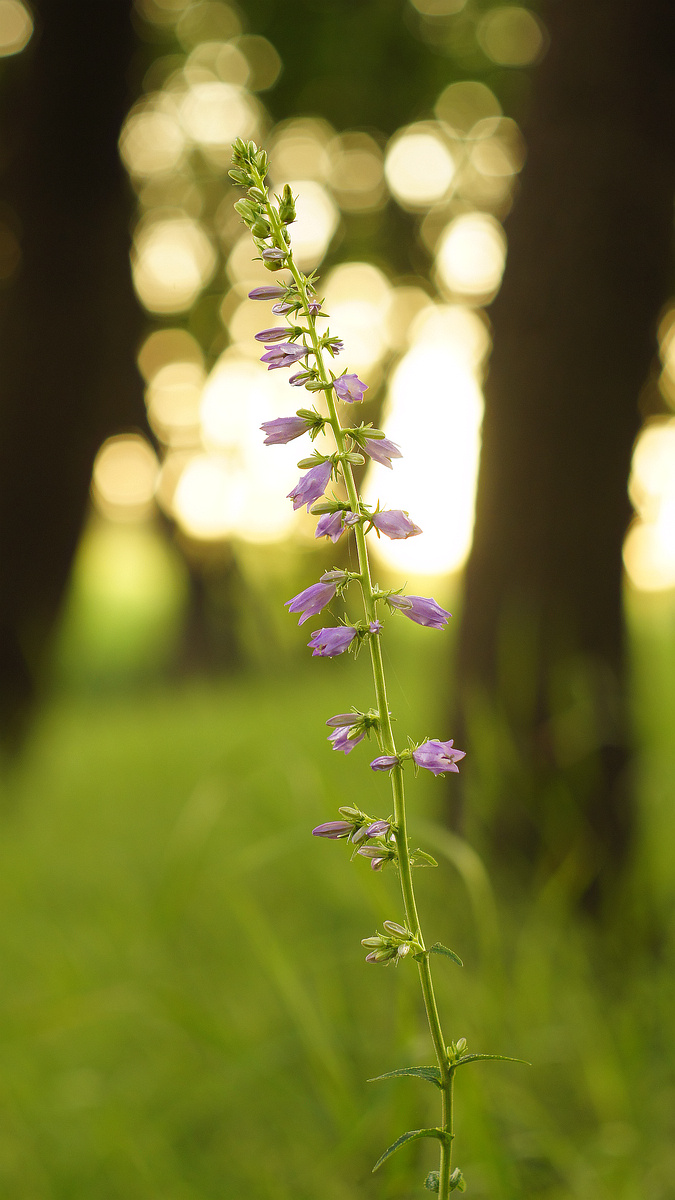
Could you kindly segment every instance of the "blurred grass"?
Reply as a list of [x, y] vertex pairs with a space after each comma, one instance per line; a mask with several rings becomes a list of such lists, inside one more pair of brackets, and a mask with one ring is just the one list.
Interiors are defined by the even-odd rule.
[[[401, 912], [394, 875], [375, 876], [362, 861], [349, 866], [346, 846], [311, 839], [308, 832], [347, 799], [376, 815], [388, 812], [388, 781], [364, 770], [364, 746], [345, 759], [328, 751], [320, 723], [331, 713], [371, 701], [364, 655], [357, 662], [313, 662], [272, 677], [254, 674], [224, 683], [188, 683], [169, 691], [62, 698], [45, 709], [22, 760], [5, 779], [0, 860], [0, 1037], [0, 1195], [24, 1200], [375, 1200], [420, 1196], [426, 1171], [434, 1166], [434, 1148], [419, 1142], [401, 1152], [373, 1179], [371, 1164], [400, 1131], [436, 1121], [436, 1093], [418, 1079], [367, 1083], [367, 1078], [398, 1066], [431, 1061], [414, 970], [367, 967], [358, 940]], [[444, 827], [445, 785], [422, 774], [409, 790], [421, 841], [440, 858], [440, 870], [418, 873], [425, 931], [460, 952], [465, 969], [440, 960], [435, 970], [448, 1037], [467, 1036], [471, 1049], [524, 1056], [534, 1065], [474, 1064], [458, 1079], [457, 1156], [473, 1196], [501, 1200], [664, 1200], [675, 1195], [675, 994], [672, 945], [673, 737], [675, 638], [672, 605], [634, 613], [636, 685], [643, 750], [641, 776], [644, 822], [625, 922], [658, 912], [659, 943], [626, 934], [626, 954], [602, 955], [594, 936], [546, 889], [526, 912], [506, 911], [475, 852]], [[391, 698], [401, 733], [444, 735], [437, 641], [412, 627], [400, 633]]]

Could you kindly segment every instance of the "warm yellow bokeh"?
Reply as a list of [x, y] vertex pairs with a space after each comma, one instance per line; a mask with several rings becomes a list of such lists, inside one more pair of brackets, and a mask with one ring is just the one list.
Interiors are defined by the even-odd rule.
[[459, 215], [447, 227], [438, 244], [436, 256], [436, 275], [440, 288], [450, 295], [480, 298], [484, 300], [492, 297], [500, 285], [505, 263], [506, 241], [501, 225], [490, 214], [474, 212]]
[[135, 235], [132, 256], [132, 275], [135, 288], [142, 302], [150, 312], [171, 313], [184, 311], [190, 308], [202, 289], [211, 278], [216, 264], [214, 249], [201, 224], [182, 215], [141, 224]]
[[33, 33], [33, 20], [26, 6], [18, 0], [0, 0], [0, 57], [9, 57], [22, 51], [28, 43]]
[[97, 454], [92, 473], [92, 495], [97, 508], [108, 518], [124, 521], [138, 520], [148, 515], [152, 508], [159, 467], [154, 451], [145, 438], [137, 434], [125, 434], [112, 437], [106, 440]]
[[455, 163], [450, 149], [440, 129], [432, 123], [419, 123], [408, 127], [394, 136], [387, 147], [384, 170], [387, 183], [394, 197], [405, 207], [424, 208], [443, 199], [449, 191], [455, 172]]

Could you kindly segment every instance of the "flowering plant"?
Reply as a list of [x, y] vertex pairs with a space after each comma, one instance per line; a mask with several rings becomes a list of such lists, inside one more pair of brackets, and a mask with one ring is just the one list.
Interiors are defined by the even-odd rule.
[[[319, 838], [348, 841], [376, 872], [391, 866], [399, 873], [405, 922], [384, 921], [383, 931], [363, 939], [367, 963], [395, 965], [408, 956], [416, 963], [437, 1064], [399, 1068], [377, 1078], [413, 1076], [429, 1081], [441, 1092], [440, 1125], [405, 1132], [379, 1157], [375, 1171], [401, 1146], [414, 1139], [433, 1138], [440, 1144], [439, 1170], [430, 1172], [424, 1186], [446, 1200], [452, 1190], [465, 1191], [463, 1173], [452, 1165], [454, 1075], [460, 1064], [503, 1055], [467, 1054], [465, 1038], [446, 1044], [435, 997], [429, 958], [438, 953], [461, 965], [460, 957], [439, 942], [427, 947], [422, 934], [413, 885], [412, 867], [436, 864], [429, 854], [409, 846], [404, 791], [404, 765], [407, 761], [436, 775], [457, 771], [464, 754], [449, 741], [433, 739], [396, 749], [387, 697], [381, 647], [382, 611], [398, 612], [419, 625], [442, 631], [451, 614], [432, 598], [381, 590], [372, 581], [366, 537], [371, 529], [392, 539], [405, 539], [423, 532], [403, 510], [370, 509], [359, 496], [352, 470], [368, 457], [389, 468], [402, 450], [371, 424], [343, 425], [336, 404], [359, 404], [368, 388], [354, 373], [333, 374], [326, 362], [343, 348], [339, 339], [317, 330], [317, 318], [324, 316], [314, 274], [306, 277], [294, 262], [288, 226], [295, 220], [295, 201], [288, 184], [280, 195], [271, 198], [265, 183], [268, 156], [253, 143], [236, 139], [230, 177], [247, 192], [234, 206], [250, 229], [262, 261], [271, 272], [288, 271], [278, 283], [257, 287], [248, 294], [253, 301], [275, 301], [272, 311], [290, 323], [261, 330], [255, 337], [266, 347], [261, 359], [270, 370], [301, 365], [289, 382], [314, 394], [323, 393], [325, 414], [312, 407], [262, 424], [266, 445], [286, 444], [307, 433], [313, 441], [322, 430], [332, 431], [335, 449], [329, 456], [315, 452], [297, 464], [304, 473], [288, 496], [296, 510], [303, 505], [319, 518], [315, 535], [337, 541], [346, 530], [354, 533], [359, 571], [331, 570], [286, 603], [291, 613], [299, 614], [299, 625], [317, 615], [350, 585], [358, 584], [363, 599], [364, 621], [318, 628], [307, 642], [314, 656], [329, 657], [357, 651], [367, 642], [371, 658], [376, 704], [370, 711], [337, 714], [326, 721], [333, 749], [348, 755], [360, 742], [374, 734], [381, 753], [370, 762], [372, 770], [390, 772], [394, 815], [376, 818], [351, 805], [339, 808], [339, 818], [317, 826], [312, 832]], [[331, 480], [344, 490], [342, 495], [326, 495]]]

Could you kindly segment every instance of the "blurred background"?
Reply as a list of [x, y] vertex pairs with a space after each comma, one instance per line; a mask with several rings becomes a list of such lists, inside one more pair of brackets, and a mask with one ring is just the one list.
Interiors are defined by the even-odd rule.
[[367, 746], [340, 762], [324, 742], [324, 718], [372, 702], [367, 660], [315, 663], [282, 602], [354, 553], [346, 537], [328, 550], [314, 540], [314, 521], [284, 498], [297, 479], [297, 446], [262, 448], [259, 423], [295, 410], [285, 372], [265, 372], [253, 336], [270, 313], [246, 294], [264, 280], [227, 175], [233, 138], [255, 138], [269, 150], [271, 184], [298, 192], [295, 259], [320, 273], [319, 293], [346, 348], [338, 363], [369, 383], [365, 413], [405, 450], [391, 473], [372, 463], [362, 481], [367, 500], [409, 510], [424, 537], [372, 545], [380, 580], [447, 603], [455, 615], [446, 636], [391, 619], [384, 644], [399, 738], [451, 737], [468, 752], [459, 778], [411, 780], [412, 834], [441, 864], [418, 877], [425, 933], [454, 947], [467, 964], [436, 969], [447, 1035], [477, 1051], [520, 1055], [533, 1065], [475, 1064], [458, 1079], [457, 1154], [472, 1195], [492, 1200], [666, 1200], [674, 1195], [675, 601], [675, 15], [666, 0], [506, 4], [485, 0], [245, 0], [109, 0], [0, 0], [0, 559], [0, 796], [0, 1183], [18, 1200], [343, 1200], [421, 1195], [434, 1152], [415, 1142], [372, 1179], [371, 1164], [400, 1131], [435, 1122], [434, 1098], [418, 1080], [365, 1081], [430, 1056], [414, 971], [366, 968], [359, 940], [401, 913], [395, 877], [348, 864], [344, 848], [308, 837], [347, 797], [376, 815], [388, 811], [387, 782], [366, 770]]

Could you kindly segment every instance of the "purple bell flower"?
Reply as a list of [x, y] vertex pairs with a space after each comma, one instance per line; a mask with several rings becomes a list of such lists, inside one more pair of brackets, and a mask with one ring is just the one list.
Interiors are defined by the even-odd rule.
[[291, 386], [298, 387], [304, 386], [305, 382], [308, 377], [306, 372], [300, 372], [297, 374], [289, 377], [289, 382]]
[[336, 728], [342, 726], [350, 726], [355, 724], [362, 719], [362, 714], [358, 713], [349, 713], [345, 714], [338, 714], [326, 720], [325, 724], [330, 727]]
[[316, 316], [320, 315], [321, 311], [321, 302], [314, 300], [309, 302], [308, 307], [309, 312], [312, 316]]
[[412, 522], [407, 512], [400, 510], [387, 510], [380, 512], [374, 513], [371, 518], [373, 526], [392, 540], [402, 540], [422, 533], [422, 529]]
[[283, 327], [272, 327], [261, 331], [254, 335], [256, 340], [263, 343], [272, 342], [281, 342], [289, 335], [289, 326]]
[[409, 596], [393, 595], [388, 598], [388, 603], [400, 611], [411, 620], [423, 626], [439, 629], [443, 628], [452, 614], [440, 606], [434, 599], [417, 596]]
[[338, 541], [344, 531], [344, 525], [343, 520], [344, 514], [341, 510], [335, 513], [329, 513], [322, 515], [317, 523], [315, 534], [315, 538], [325, 537], [329, 537], [334, 544]]
[[361, 381], [356, 374], [345, 374], [336, 379], [333, 385], [335, 393], [341, 401], [348, 403], [362, 402], [364, 393], [369, 387]]
[[276, 300], [286, 295], [287, 289], [285, 286], [271, 285], [264, 285], [255, 288], [248, 294], [249, 298], [255, 300]]
[[347, 650], [356, 634], [356, 629], [350, 626], [340, 626], [319, 629], [313, 633], [308, 645], [313, 650], [313, 656], [334, 657], [343, 653]]
[[287, 496], [293, 501], [294, 511], [306, 504], [308, 512], [311, 505], [323, 495], [331, 477], [332, 465], [330, 461], [318, 464], [301, 477], [297, 485]]
[[264, 261], [283, 261], [287, 256], [287, 252], [279, 248], [274, 247], [272, 248], [265, 248], [262, 252], [262, 257]]
[[306, 419], [296, 416], [278, 418], [264, 423], [260, 427], [265, 434], [264, 445], [271, 445], [286, 444], [308, 431], [311, 425]]
[[350, 726], [339, 726], [329, 735], [328, 739], [332, 744], [333, 749], [348, 754], [365, 736], [365, 730], [359, 731], [356, 736], [350, 737]]
[[372, 635], [376, 635], [380, 633], [384, 625], [379, 620], [375, 620], [370, 622], [368, 627], [369, 631]]
[[373, 460], [389, 468], [393, 467], [390, 459], [402, 457], [402, 453], [397, 445], [385, 437], [380, 439], [373, 438], [369, 438], [366, 430], [365, 435], [365, 443], [363, 447], [364, 452]]
[[452, 740], [444, 742], [433, 739], [425, 742], [413, 751], [412, 757], [417, 765], [432, 772], [435, 776], [443, 774], [448, 771], [458, 773], [459, 769], [456, 764], [465, 756], [465, 752], [454, 748]]
[[335, 840], [347, 837], [353, 829], [353, 825], [349, 822], [345, 821], [332, 821], [323, 824], [315, 828], [312, 832], [313, 836], [321, 837]]
[[287, 301], [282, 301], [272, 306], [272, 312], [277, 315], [284, 315], [293, 309], [295, 305]]
[[296, 362], [307, 355], [308, 351], [304, 346], [299, 346], [292, 343], [282, 342], [279, 345], [266, 347], [267, 353], [261, 356], [261, 362], [268, 364], [268, 370], [277, 369], [293, 365]]
[[365, 838], [383, 837], [389, 834], [390, 830], [390, 826], [389, 822], [382, 819], [378, 819], [365, 829]]
[[398, 756], [394, 755], [385, 755], [377, 758], [371, 762], [371, 769], [378, 771], [385, 771], [390, 770], [399, 764]]
[[289, 608], [289, 613], [295, 613], [299, 612], [302, 614], [299, 620], [299, 626], [310, 618], [318, 614], [336, 595], [336, 585], [331, 582], [319, 582], [310, 586], [284, 604]]

